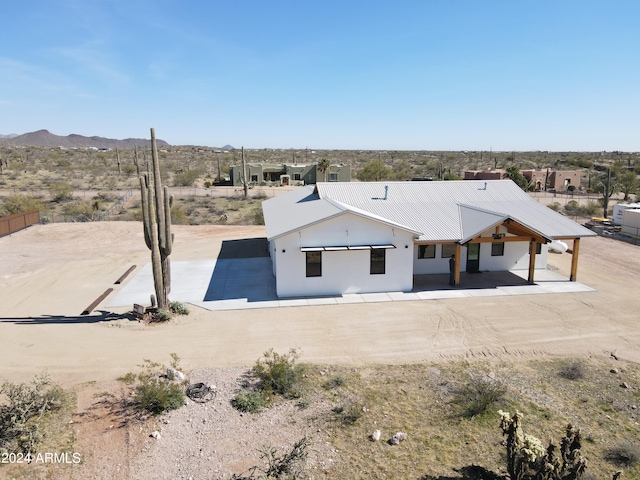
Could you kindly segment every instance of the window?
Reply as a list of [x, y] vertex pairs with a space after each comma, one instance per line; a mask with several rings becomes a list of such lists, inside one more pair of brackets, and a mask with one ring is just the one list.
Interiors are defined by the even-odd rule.
[[504, 242], [494, 242], [492, 243], [491, 254], [493, 256], [504, 256]]
[[371, 250], [370, 263], [370, 274], [385, 274], [385, 262], [386, 250], [375, 248]]
[[298, 180], [302, 180], [301, 179], [300, 173], [293, 173], [293, 180], [300, 181]]
[[258, 175], [253, 175], [252, 173], [251, 178], [250, 182], [257, 183], [258, 181]]
[[435, 258], [435, 245], [419, 245], [418, 248], [418, 258], [421, 259], [426, 259]]
[[332, 182], [337, 182], [338, 180], [338, 173], [329, 173], [329, 181]]
[[541, 254], [542, 248], [541, 250], [542, 244], [540, 243], [536, 243], [536, 253], [537, 255]]
[[322, 251], [311, 251], [306, 253], [306, 277], [318, 277], [322, 275]]
[[441, 258], [449, 258], [454, 255], [455, 255], [455, 244], [443, 244], [442, 247]]

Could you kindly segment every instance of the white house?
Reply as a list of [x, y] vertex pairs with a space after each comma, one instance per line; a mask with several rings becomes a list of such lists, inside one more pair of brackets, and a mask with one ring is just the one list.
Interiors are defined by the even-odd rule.
[[503, 271], [518, 269], [529, 270], [529, 281], [533, 282], [535, 268], [547, 268], [547, 243], [556, 240], [573, 240], [571, 280], [575, 280], [580, 238], [596, 234], [533, 200], [514, 183], [507, 180], [438, 182], [394, 182], [318, 183], [263, 201], [263, 209], [278, 297], [311, 296], [413, 290], [413, 275], [448, 273], [450, 266], [449, 258], [455, 254], [454, 270], [455, 284], [460, 282], [460, 272]]

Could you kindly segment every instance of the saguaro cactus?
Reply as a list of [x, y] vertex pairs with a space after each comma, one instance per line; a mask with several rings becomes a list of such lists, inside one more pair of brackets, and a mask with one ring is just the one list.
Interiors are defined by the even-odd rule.
[[171, 280], [169, 256], [172, 250], [173, 238], [171, 231], [171, 216], [170, 212], [174, 197], [169, 195], [167, 186], [162, 187], [155, 135], [155, 131], [151, 127], [151, 138], [153, 173], [153, 180], [149, 174], [142, 174], [140, 180], [145, 243], [151, 252], [153, 275], [158, 308], [167, 310], [169, 306], [168, 296], [170, 292], [170, 284]]

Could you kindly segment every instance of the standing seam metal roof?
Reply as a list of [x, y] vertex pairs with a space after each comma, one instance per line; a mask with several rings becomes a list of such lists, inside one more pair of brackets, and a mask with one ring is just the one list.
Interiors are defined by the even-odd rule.
[[344, 182], [318, 183], [315, 188], [308, 186], [263, 202], [267, 235], [270, 239], [323, 220], [342, 212], [348, 211], [396, 226], [419, 234], [418, 241], [466, 241], [509, 217], [546, 238], [578, 237], [595, 236], [593, 232], [535, 201], [510, 180], [411, 182]]

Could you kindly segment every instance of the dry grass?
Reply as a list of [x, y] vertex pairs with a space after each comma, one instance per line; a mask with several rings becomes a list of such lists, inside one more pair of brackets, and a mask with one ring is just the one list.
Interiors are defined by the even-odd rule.
[[[618, 373], [610, 373], [613, 363], [606, 360], [580, 360], [582, 377], [568, 381], [560, 373], [567, 360], [544, 360], [521, 363], [500, 362], [483, 364], [460, 362], [398, 366], [374, 366], [358, 371], [334, 367], [324, 376], [310, 376], [318, 394], [338, 407], [349, 401], [361, 402], [366, 410], [354, 422], [343, 422], [331, 417], [327, 422], [331, 441], [337, 452], [331, 478], [403, 479], [434, 478], [463, 478], [457, 471], [472, 465], [478, 465], [497, 474], [505, 474], [503, 440], [499, 427], [498, 409], [523, 412], [525, 431], [546, 441], [560, 438], [569, 422], [582, 429], [584, 441], [583, 450], [589, 460], [589, 471], [598, 478], [610, 478], [616, 467], [610, 460], [612, 449], [619, 445], [633, 445], [640, 437], [639, 412], [632, 407], [640, 402], [639, 389], [619, 387], [622, 381], [638, 386], [640, 371], [637, 366], [614, 363]], [[506, 394], [484, 413], [470, 418], [462, 414], [454, 401], [463, 382], [480, 372], [502, 382], [506, 387]], [[408, 441], [392, 447], [385, 441], [400, 430], [408, 434]], [[331, 379], [339, 375], [343, 380], [341, 385], [327, 390], [327, 374]], [[625, 478], [636, 478], [640, 473], [639, 465], [632, 465], [625, 473]], [[382, 431], [381, 442], [372, 442], [368, 438], [375, 428]]]

